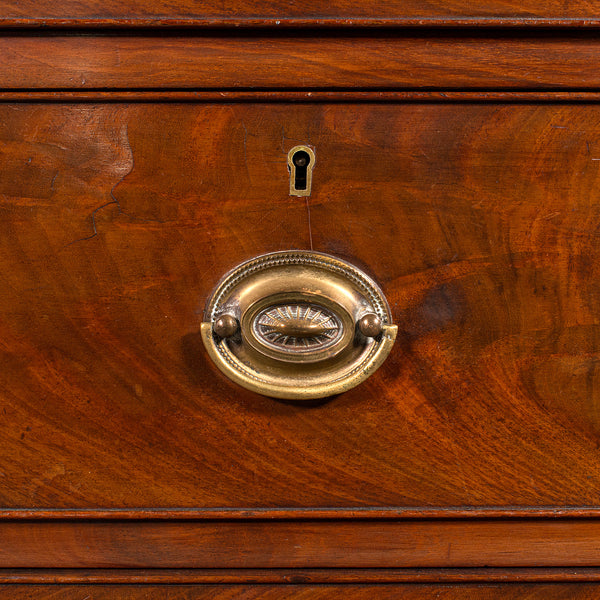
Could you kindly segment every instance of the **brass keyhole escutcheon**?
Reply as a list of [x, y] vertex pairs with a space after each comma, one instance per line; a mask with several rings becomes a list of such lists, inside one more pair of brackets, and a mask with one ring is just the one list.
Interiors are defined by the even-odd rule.
[[302, 145], [292, 148], [288, 153], [288, 167], [290, 174], [290, 195], [295, 196], [310, 196], [312, 185], [312, 174], [316, 159], [313, 149], [308, 146]]
[[398, 328], [391, 323], [391, 313], [381, 290], [369, 276], [353, 265], [330, 255], [309, 251], [286, 251], [259, 256], [240, 265], [221, 279], [206, 306], [204, 321], [201, 326], [203, 341], [210, 356], [220, 370], [235, 382], [248, 389], [275, 398], [305, 400], [325, 397], [340, 393], [357, 385], [370, 376], [390, 353]]

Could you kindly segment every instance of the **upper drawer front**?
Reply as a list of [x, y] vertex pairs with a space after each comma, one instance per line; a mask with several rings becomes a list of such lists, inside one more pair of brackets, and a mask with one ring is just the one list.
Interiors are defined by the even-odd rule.
[[[161, 507], [555, 505], [596, 504], [600, 478], [598, 384], [600, 341], [600, 265], [598, 181], [600, 174], [600, 107], [596, 105], [462, 104], [20, 104], [0, 105], [1, 193], [0, 248], [0, 414], [2, 505], [6, 507]], [[400, 331], [389, 361], [363, 385], [318, 407], [298, 407], [261, 397], [236, 387], [215, 371], [198, 336], [203, 304], [219, 277], [240, 262], [264, 252], [312, 247], [362, 266], [383, 286]], [[311, 144], [317, 154], [311, 198], [289, 197], [287, 151], [299, 143]]]
[[488, 89], [522, 90], [591, 89], [600, 87], [600, 41], [595, 31], [581, 33], [533, 31], [516, 35], [482, 30], [459, 31], [422, 30], [346, 31], [293, 31], [239, 32], [234, 35], [212, 30], [191, 33], [187, 31], [147, 33], [139, 35], [107, 33], [92, 36], [69, 32], [33, 36], [14, 33], [0, 36], [0, 89], [7, 90], [167, 90], [214, 90], [225, 93], [231, 90], [403, 90], [407, 89], [476, 90]]

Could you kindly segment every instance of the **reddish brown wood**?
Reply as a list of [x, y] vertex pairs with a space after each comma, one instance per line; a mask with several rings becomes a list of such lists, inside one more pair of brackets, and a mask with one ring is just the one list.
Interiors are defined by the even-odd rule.
[[328, 2], [317, 0], [277, 0], [266, 3], [255, 0], [238, 0], [224, 4], [215, 0], [154, 0], [142, 3], [138, 0], [88, 0], [84, 2], [73, 0], [56, 3], [49, 0], [4, 0], [0, 5], [0, 15], [3, 25], [31, 24], [46, 25], [84, 23], [90, 25], [108, 23], [130, 26], [138, 24], [154, 24], [164, 26], [174, 22], [178, 24], [230, 24], [234, 25], [271, 23], [280, 26], [290, 20], [303, 23], [325, 22], [361, 24], [365, 23], [395, 23], [416, 25], [429, 22], [479, 24], [487, 21], [516, 24], [541, 22], [580, 23], [597, 21], [600, 5], [597, 0], [562, 2], [558, 0], [525, 0], [519, 3], [509, 0], [487, 0], [478, 4], [465, 0], [371, 0], [367, 2], [351, 2], [347, 0], [332, 0]]
[[0, 509], [0, 520], [148, 520], [291, 520], [353, 520], [442, 519], [465, 520], [537, 518], [542, 519], [572, 518], [579, 519], [600, 519], [600, 507], [473, 507], [387, 507], [325, 508], [219, 508], [170, 509], [166, 508], [148, 509], [42, 509]]
[[[189, 4], [154, 2], [142, 12], [123, 2], [55, 7], [25, 2], [0, 7], [0, 25], [15, 27], [269, 26], [256, 32], [172, 30], [168, 32], [0, 36], [0, 166], [0, 583], [0, 597], [261, 598], [299, 597], [593, 598], [600, 579], [600, 470], [597, 368], [600, 349], [598, 268], [600, 126], [596, 32], [391, 29], [401, 26], [599, 26], [592, 5], [486, 3], [465, 14], [464, 2], [348, 5], [345, 0], [317, 5]], [[350, 260], [370, 272], [387, 293], [401, 334], [389, 362], [360, 388], [311, 408], [280, 403], [239, 390], [215, 371], [198, 340], [203, 302], [222, 272], [261, 252], [310, 246]], [[317, 155], [313, 194], [307, 201], [288, 197], [287, 150], [298, 142], [312, 145]]]
[[291, 522], [38, 522], [0, 522], [0, 568], [285, 568], [407, 568], [442, 567], [600, 567], [600, 523], [596, 520], [560, 521], [501, 521], [464, 522], [440, 521]]
[[595, 34], [528, 34], [515, 37], [447, 34], [412, 34], [384, 33], [376, 36], [331, 34], [265, 35], [240, 34], [228, 37], [213, 32], [203, 35], [147, 36], [83, 36], [73, 35], [39, 36], [6, 35], [0, 38], [0, 84], [1, 88], [28, 89], [60, 88], [71, 89], [116, 88], [167, 89], [171, 88], [246, 89], [277, 88], [470, 88], [542, 89], [547, 88], [594, 88], [600, 86], [600, 74], [596, 66], [600, 58], [600, 41]]
[[28, 91], [0, 91], [0, 102], [74, 102], [78, 103], [101, 102], [214, 102], [218, 103], [231, 102], [249, 103], [284, 102], [338, 103], [429, 102], [481, 102], [524, 103], [531, 102], [542, 103], [555, 102], [576, 104], [581, 103], [594, 103], [600, 101], [600, 92], [590, 91], [423, 91], [338, 90], [333, 91], [317, 90], [269, 90], [253, 91], [229, 90], [225, 91], [207, 90], [110, 90], [65, 90], [61, 91], [45, 90], [30, 90]]
[[373, 598], [395, 600], [400, 597], [409, 600], [520, 600], [524, 598], [535, 600], [595, 600], [598, 596], [599, 586], [591, 584], [549, 585], [506, 585], [437, 586], [409, 585], [321, 586], [296, 585], [282, 586], [151, 586], [128, 587], [103, 585], [99, 586], [0, 586], [0, 598], [14, 600], [70, 600], [77, 597], [99, 600], [111, 600], [118, 598], [124, 600], [193, 600], [200, 599], [223, 600], [279, 600], [283, 599], [306, 600], [336, 600], [343, 597], [352, 600], [369, 600]]
[[213, 29], [235, 30], [246, 29], [271, 29], [275, 31], [292, 29], [399, 29], [436, 28], [451, 29], [462, 28], [495, 29], [519, 29], [523, 27], [537, 29], [594, 29], [600, 26], [600, 19], [593, 16], [567, 17], [506, 17], [484, 16], [475, 17], [466, 15], [461, 17], [367, 17], [283, 17], [272, 16], [260, 18], [229, 16], [179, 18], [175, 17], [119, 17], [99, 18], [77, 17], [0, 17], [0, 28], [7, 30], [59, 30], [80, 31], [93, 30], [97, 32], [114, 31], [186, 29], [190, 30]]
[[[0, 486], [4, 508], [73, 508], [457, 507], [532, 507], [597, 506], [600, 472], [596, 402], [598, 225], [596, 183], [600, 143], [600, 106], [588, 105], [387, 104], [383, 105], [251, 104], [21, 105], [1, 106], [3, 220], [0, 239], [1, 411]], [[361, 387], [316, 408], [284, 404], [241, 391], [213, 370], [197, 337], [203, 302], [222, 273], [257, 253], [309, 245], [307, 203], [287, 196], [286, 150], [301, 141], [313, 144], [317, 154], [313, 196], [309, 200], [313, 246], [364, 266], [385, 288], [401, 331], [390, 360]]]
[[528, 582], [546, 583], [553, 582], [600, 582], [600, 569], [594, 568], [468, 568], [374, 569], [365, 568], [357, 569], [139, 569], [0, 569], [0, 584], [127, 584], [131, 585], [158, 584], [268, 584], [317, 584], [416, 583], [453, 583]]

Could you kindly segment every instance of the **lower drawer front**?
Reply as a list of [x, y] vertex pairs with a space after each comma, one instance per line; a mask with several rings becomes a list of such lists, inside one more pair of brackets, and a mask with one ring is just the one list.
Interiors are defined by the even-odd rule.
[[[548, 574], [538, 569], [547, 567], [556, 579], [556, 568], [586, 569], [578, 574], [579, 578], [592, 576], [600, 565], [600, 523], [598, 519], [514, 519], [403, 519], [311, 520], [306, 517], [294, 520], [279, 520], [271, 513], [261, 520], [206, 520], [182, 521], [168, 517], [168, 513], [158, 520], [144, 519], [127, 521], [109, 520], [43, 521], [0, 521], [0, 569], [95, 569], [101, 583], [102, 569], [212, 569], [232, 569], [250, 575], [253, 569], [279, 571], [287, 569], [303, 582], [308, 580], [298, 569], [333, 569], [332, 578], [317, 582], [348, 582], [346, 570], [362, 569], [362, 577], [368, 576], [365, 570], [392, 569], [397, 581], [398, 573], [407, 577], [406, 569], [415, 577], [415, 569], [430, 568], [428, 581], [438, 581], [430, 569], [441, 569], [443, 573], [454, 568], [475, 568], [481, 582], [481, 569], [490, 568], [497, 578], [516, 573], [515, 569], [526, 568], [528, 580]], [[243, 576], [233, 582], [247, 581]]]
[[[168, 104], [19, 104], [1, 104], [0, 343], [0, 498], [2, 507], [52, 508], [197, 507], [533, 506], [596, 505], [600, 486], [600, 387], [600, 202], [600, 107], [593, 104]], [[203, 303], [220, 276], [245, 259], [270, 251], [309, 247], [347, 259], [373, 275], [387, 295], [400, 333], [390, 357], [380, 370], [358, 388], [314, 407], [286, 404], [242, 390], [223, 377], [208, 360], [199, 336]], [[287, 151], [300, 142], [313, 146], [316, 157], [310, 198], [289, 197]]]
[[293, 599], [330, 600], [344, 598], [351, 600], [376, 599], [434, 600], [514, 600], [526, 598], [530, 600], [593, 600], [600, 594], [600, 586], [596, 584], [470, 584], [453, 585], [382, 584], [378, 585], [259, 585], [253, 586], [201, 585], [177, 585], [159, 586], [137, 585], [132, 586], [96, 585], [8, 585], [0, 587], [0, 598], [19, 600], [31, 599], [42, 600], [47, 599], [58, 600], [82, 597], [91, 600], [192, 600], [201, 599], [222, 600], [268, 600]]

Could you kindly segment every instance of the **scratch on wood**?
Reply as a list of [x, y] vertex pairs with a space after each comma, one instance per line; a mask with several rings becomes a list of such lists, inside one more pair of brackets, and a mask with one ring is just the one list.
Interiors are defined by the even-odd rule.
[[560, 216], [561, 213], [558, 211], [556, 211], [542, 217], [540, 218], [543, 220], [550, 220], [558, 216]]
[[[115, 200], [102, 205], [98, 207], [91, 213], [92, 229], [93, 233], [91, 235], [79, 238], [67, 244], [66, 246], [69, 246], [77, 242], [89, 240], [93, 238], [97, 235], [96, 218], [96, 214], [101, 210], [110, 205], [115, 204]], [[111, 191], [111, 197], [112, 195], [112, 189]]]

